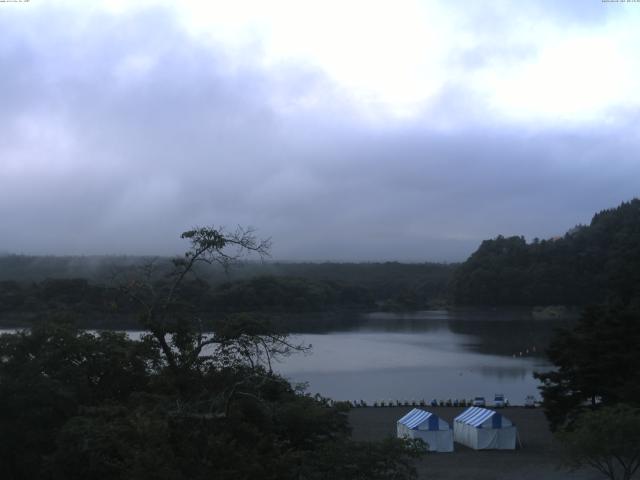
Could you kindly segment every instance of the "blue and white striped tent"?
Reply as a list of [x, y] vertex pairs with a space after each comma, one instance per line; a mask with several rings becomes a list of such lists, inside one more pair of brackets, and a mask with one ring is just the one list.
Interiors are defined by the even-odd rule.
[[404, 416], [397, 421], [397, 436], [400, 438], [421, 438], [428, 446], [429, 451], [442, 452], [453, 452], [453, 433], [448, 423], [432, 413], [424, 410], [414, 408]]
[[508, 419], [501, 414], [493, 410], [477, 407], [470, 407], [454, 419], [454, 438], [456, 442], [463, 444], [477, 450], [482, 449], [515, 449], [517, 433], [515, 425]]

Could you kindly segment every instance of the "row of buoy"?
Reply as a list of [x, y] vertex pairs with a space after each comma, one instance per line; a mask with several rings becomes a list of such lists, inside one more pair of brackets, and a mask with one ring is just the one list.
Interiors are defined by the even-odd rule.
[[414, 400], [409, 401], [409, 400], [388, 400], [375, 401], [370, 405], [366, 401], [362, 400], [347, 401], [351, 407], [357, 408], [360, 407], [381, 407], [414, 406], [419, 406], [426, 407], [424, 406], [457, 407], [464, 407], [471, 406], [473, 402], [472, 400], [460, 399], [454, 399], [440, 400], [432, 399], [429, 403], [423, 399], [418, 401]]

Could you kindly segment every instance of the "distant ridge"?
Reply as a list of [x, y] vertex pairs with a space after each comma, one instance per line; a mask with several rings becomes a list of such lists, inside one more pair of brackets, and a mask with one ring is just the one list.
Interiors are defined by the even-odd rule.
[[527, 306], [544, 305], [568, 305], [579, 306], [603, 302], [608, 300], [626, 303], [640, 301], [640, 200], [635, 198], [614, 208], [606, 209], [596, 213], [588, 226], [579, 225], [569, 230], [564, 236], [546, 240], [537, 240], [528, 244], [522, 236], [502, 237], [483, 241], [479, 248], [455, 271], [451, 287], [451, 294], [455, 304], [496, 306], [517, 305]]

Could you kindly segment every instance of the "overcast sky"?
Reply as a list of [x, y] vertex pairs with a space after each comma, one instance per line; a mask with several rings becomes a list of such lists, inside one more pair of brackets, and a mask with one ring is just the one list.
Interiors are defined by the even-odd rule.
[[483, 239], [502, 234], [544, 238], [561, 234], [576, 224], [589, 222], [594, 212], [640, 195], [640, 4], [596, 0], [502, 1], [231, 1], [33, 1], [0, 5], [0, 251], [33, 254], [173, 254], [185, 250], [178, 234], [195, 225], [251, 226], [273, 241], [274, 260], [349, 260], [456, 261], [465, 259]]

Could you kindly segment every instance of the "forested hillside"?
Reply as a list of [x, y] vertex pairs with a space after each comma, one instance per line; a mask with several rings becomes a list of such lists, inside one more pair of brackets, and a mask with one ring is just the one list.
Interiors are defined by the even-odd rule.
[[113, 304], [124, 297], [132, 302], [127, 307], [144, 333], [137, 341], [120, 332], [106, 330], [96, 333], [80, 329], [52, 307], [32, 328], [0, 335], [0, 463], [4, 480], [136, 479], [234, 480], [239, 479], [322, 479], [350, 480], [354, 478], [411, 480], [417, 477], [412, 461], [425, 453], [424, 444], [397, 438], [377, 443], [351, 441], [347, 415], [348, 405], [306, 393], [303, 387], [293, 385], [272, 370], [272, 362], [310, 349], [272, 328], [263, 318], [244, 314], [209, 323], [205, 336], [198, 304], [191, 303], [205, 284], [192, 274], [196, 263], [233, 263], [238, 251], [264, 255], [269, 245], [241, 229], [230, 235], [207, 227], [184, 232], [181, 238], [189, 240], [190, 250], [173, 261], [173, 271], [159, 279], [149, 275], [130, 277], [116, 289], [93, 287], [85, 280], [56, 280], [32, 286], [41, 302], [58, 302], [67, 307], [85, 302], [96, 306], [107, 292]]
[[[198, 277], [213, 286], [260, 277], [292, 277], [317, 282], [332, 282], [350, 286], [366, 288], [377, 301], [422, 304], [445, 296], [447, 285], [457, 264], [380, 262], [360, 263], [342, 263], [326, 262], [322, 263], [266, 262], [245, 262], [228, 271], [212, 266], [197, 269]], [[106, 256], [47, 256], [5, 255], [0, 257], [0, 281], [13, 281], [23, 285], [50, 279], [85, 279], [95, 285], [111, 285], [125, 274], [134, 272], [152, 262], [157, 276], [165, 274], [172, 269], [171, 259], [166, 257]]]
[[585, 305], [611, 300], [627, 303], [640, 296], [640, 199], [634, 199], [615, 208], [601, 211], [595, 215], [589, 226], [577, 226], [567, 232], [563, 237], [527, 243], [523, 237], [498, 237], [484, 242], [457, 270], [451, 285], [452, 298], [457, 305]]
[[[196, 278], [182, 284], [180, 294], [205, 320], [226, 314], [250, 312], [271, 315], [310, 313], [332, 313], [357, 310], [426, 308], [444, 303], [454, 266], [442, 264], [367, 263], [363, 264], [335, 263], [255, 263], [243, 263], [227, 273], [221, 268], [201, 265]], [[7, 327], [28, 325], [54, 311], [77, 314], [79, 325], [92, 328], [134, 328], [137, 324], [134, 305], [121, 287], [134, 278], [151, 274], [147, 280], [158, 287], [165, 283], [172, 266], [170, 259], [138, 257], [36, 257], [9, 255], [0, 258], [0, 325]], [[292, 325], [290, 317], [286, 322], [287, 328], [310, 327], [306, 325]]]

